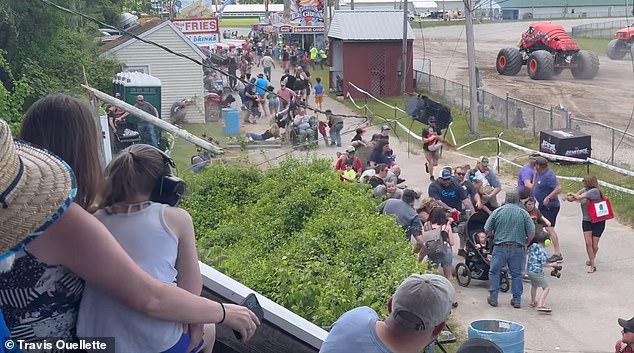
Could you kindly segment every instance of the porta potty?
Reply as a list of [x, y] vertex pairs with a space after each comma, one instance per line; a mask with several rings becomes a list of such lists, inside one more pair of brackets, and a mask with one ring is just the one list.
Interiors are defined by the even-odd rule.
[[482, 338], [494, 342], [502, 349], [504, 353], [524, 353], [524, 327], [517, 323], [501, 320], [479, 320], [470, 323], [468, 330], [468, 338]]
[[224, 117], [225, 126], [224, 131], [225, 136], [236, 136], [240, 135], [240, 127], [239, 110], [232, 108], [223, 108], [222, 113]]
[[[121, 72], [115, 75], [113, 82], [113, 95], [131, 105], [136, 104], [136, 99], [138, 95], [143, 95], [145, 101], [153, 105], [159, 113], [160, 119], [161, 107], [161, 81], [156, 77], [140, 72]], [[141, 121], [137, 116], [129, 115], [126, 119], [126, 126], [122, 128], [127, 128], [131, 130], [138, 131], [137, 125]], [[161, 138], [161, 130], [156, 127], [156, 132], [159, 143], [159, 149], [166, 150], [166, 141]], [[121, 136], [124, 140], [120, 141], [125, 145], [139, 141], [127, 141], [125, 137]]]

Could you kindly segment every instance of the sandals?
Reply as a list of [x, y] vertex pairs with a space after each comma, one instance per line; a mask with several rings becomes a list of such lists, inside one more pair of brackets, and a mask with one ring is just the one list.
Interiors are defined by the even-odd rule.
[[590, 266], [591, 264], [590, 265], [590, 260], [587, 260], [585, 264], [586, 266]]
[[595, 273], [597, 270], [596, 266], [590, 266], [589, 270], [586, 272], [590, 274], [591, 273]]
[[530, 307], [535, 308], [537, 307], [537, 303], [535, 302], [531, 302], [529, 305]]
[[537, 307], [537, 311], [541, 312], [548, 313], [552, 312], [552, 309], [548, 307], [540, 306], [542, 307]]

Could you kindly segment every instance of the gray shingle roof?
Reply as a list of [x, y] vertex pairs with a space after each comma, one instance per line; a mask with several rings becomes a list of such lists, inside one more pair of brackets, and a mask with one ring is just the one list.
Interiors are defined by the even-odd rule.
[[[333, 38], [354, 41], [398, 40], [402, 40], [403, 36], [403, 11], [337, 11], [334, 15], [329, 29], [328, 36]], [[415, 39], [413, 31], [408, 22], [408, 30], [407, 35], [408, 39]]]

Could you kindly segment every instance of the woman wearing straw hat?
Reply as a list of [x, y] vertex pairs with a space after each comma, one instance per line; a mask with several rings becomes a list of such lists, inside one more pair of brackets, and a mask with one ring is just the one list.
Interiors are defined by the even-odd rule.
[[132, 309], [155, 318], [186, 323], [223, 323], [240, 332], [246, 340], [252, 336], [260, 321], [249, 310], [235, 305], [217, 303], [155, 280], [134, 263], [104, 226], [96, 219], [74, 202], [77, 194], [76, 180], [70, 167], [62, 160], [46, 151], [22, 142], [14, 142], [8, 124], [0, 119], [0, 262], [5, 268], [10, 261], [14, 264], [7, 272], [0, 274], [0, 288], [4, 289], [0, 301], [0, 308], [14, 339], [37, 341], [49, 337], [73, 338], [77, 309], [82, 289], [81, 283], [73, 279], [75, 275], [99, 287]]

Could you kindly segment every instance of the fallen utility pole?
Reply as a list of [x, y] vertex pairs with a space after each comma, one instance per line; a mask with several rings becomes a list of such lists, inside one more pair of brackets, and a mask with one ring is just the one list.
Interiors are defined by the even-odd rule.
[[162, 129], [182, 138], [187, 141], [206, 150], [216, 154], [222, 154], [224, 153], [223, 149], [203, 139], [198, 137], [183, 129], [177, 127], [161, 119], [143, 111], [123, 101], [109, 95], [89, 86], [82, 84], [81, 86], [100, 100], [118, 107], [131, 114]]
[[469, 82], [469, 101], [470, 131], [472, 135], [477, 136], [479, 131], [478, 110], [478, 86], [476, 74], [475, 44], [473, 22], [473, 7], [471, 6], [472, 0], [463, 0], [465, 7], [466, 34]]

